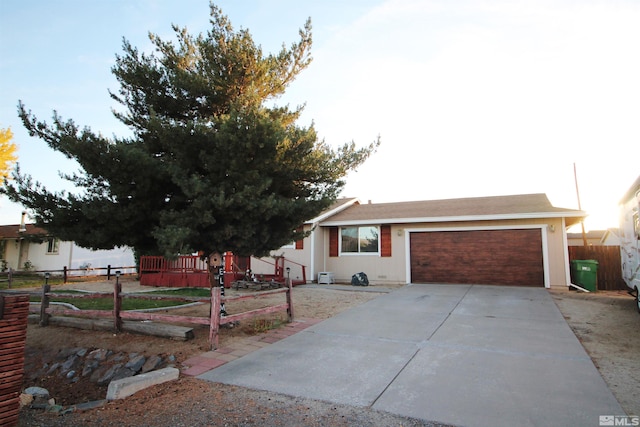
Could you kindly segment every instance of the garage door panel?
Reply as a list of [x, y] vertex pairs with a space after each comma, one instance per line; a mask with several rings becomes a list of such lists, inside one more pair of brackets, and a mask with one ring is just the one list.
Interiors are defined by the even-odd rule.
[[448, 283], [544, 286], [541, 233], [539, 229], [521, 229], [519, 230], [487, 230], [422, 232], [410, 234], [411, 272], [411, 280], [415, 283]]

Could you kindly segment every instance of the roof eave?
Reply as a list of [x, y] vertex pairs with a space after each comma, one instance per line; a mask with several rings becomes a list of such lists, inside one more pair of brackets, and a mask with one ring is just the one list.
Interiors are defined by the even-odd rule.
[[330, 217], [359, 202], [359, 198], [353, 198], [345, 203], [340, 205], [333, 209], [325, 212], [318, 216], [312, 219], [305, 222], [305, 224], [317, 224], [325, 219]]
[[569, 212], [542, 212], [519, 214], [480, 215], [460, 216], [424, 217], [402, 218], [371, 219], [363, 220], [327, 221], [319, 224], [324, 227], [335, 226], [370, 225], [384, 224], [431, 223], [454, 222], [461, 222], [499, 220], [535, 219], [552, 218], [583, 218], [588, 215], [582, 211], [571, 211]]

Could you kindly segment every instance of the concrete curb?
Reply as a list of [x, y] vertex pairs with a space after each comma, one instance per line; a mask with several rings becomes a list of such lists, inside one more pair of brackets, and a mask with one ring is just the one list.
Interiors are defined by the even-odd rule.
[[111, 400], [121, 399], [129, 396], [141, 390], [151, 386], [178, 379], [179, 375], [179, 369], [168, 367], [162, 369], [122, 379], [111, 381], [108, 387], [106, 399]]

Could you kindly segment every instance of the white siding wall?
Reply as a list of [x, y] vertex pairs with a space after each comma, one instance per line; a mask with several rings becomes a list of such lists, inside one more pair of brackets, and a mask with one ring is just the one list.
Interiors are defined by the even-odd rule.
[[[109, 264], [113, 267], [131, 267], [136, 265], [132, 250], [128, 248], [117, 248], [110, 250], [99, 250], [95, 251], [79, 247], [72, 242], [59, 242], [57, 253], [47, 253], [48, 243], [28, 243], [23, 240], [22, 244], [28, 244], [28, 251], [24, 252], [25, 258], [19, 263], [20, 244], [10, 240], [6, 244], [5, 255], [9, 268], [22, 271], [25, 261], [29, 260], [33, 266], [33, 270], [41, 271], [46, 270], [62, 270], [65, 266], [71, 269], [76, 269], [89, 263], [94, 268], [106, 268]], [[104, 271], [97, 271], [96, 274], [104, 274]], [[123, 272], [132, 273], [132, 269]]]

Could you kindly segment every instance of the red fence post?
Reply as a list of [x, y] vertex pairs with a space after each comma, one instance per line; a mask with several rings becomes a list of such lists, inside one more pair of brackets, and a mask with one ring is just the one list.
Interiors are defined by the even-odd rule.
[[210, 328], [209, 339], [211, 350], [215, 350], [218, 346], [218, 340], [220, 321], [220, 311], [221, 295], [221, 291], [219, 286], [214, 286], [211, 290], [211, 298], [210, 321]]
[[121, 307], [122, 301], [122, 297], [121, 293], [122, 289], [119, 280], [120, 271], [116, 272], [116, 281], [114, 285], [114, 306], [113, 310], [114, 320], [114, 326], [115, 332], [120, 332], [122, 329], [122, 320], [120, 316]]

